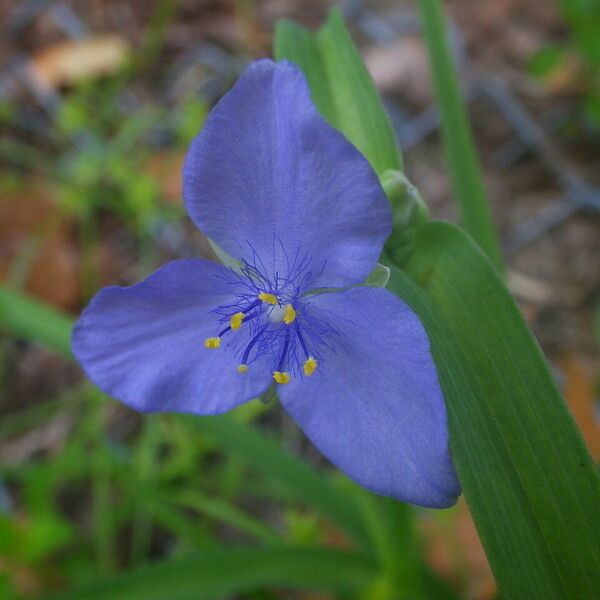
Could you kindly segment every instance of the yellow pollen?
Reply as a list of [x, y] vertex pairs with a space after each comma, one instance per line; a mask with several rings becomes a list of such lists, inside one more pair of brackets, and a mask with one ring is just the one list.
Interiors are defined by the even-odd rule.
[[278, 301], [277, 296], [271, 293], [262, 292], [257, 295], [258, 299], [265, 303], [269, 304], [274, 305], [278, 304]]
[[236, 313], [230, 317], [230, 326], [232, 330], [236, 330], [240, 329], [241, 326], [244, 318], [244, 313], [240, 312], [239, 312], [237, 313]]
[[286, 384], [290, 382], [290, 376], [288, 372], [273, 371], [273, 378], [277, 384]]
[[238, 373], [243, 374], [245, 374], [248, 370], [248, 365], [244, 364], [239, 364], [236, 368]]
[[317, 367], [317, 360], [312, 357], [308, 357], [306, 361], [304, 362], [303, 367], [304, 373], [307, 377], [311, 375], [316, 371]]
[[296, 317], [296, 312], [292, 305], [290, 304], [286, 304], [284, 308], [284, 312], [283, 321], [286, 325], [293, 323]]
[[220, 337], [209, 337], [204, 340], [204, 346], [207, 348], [211, 349], [215, 349], [220, 347], [221, 341]]

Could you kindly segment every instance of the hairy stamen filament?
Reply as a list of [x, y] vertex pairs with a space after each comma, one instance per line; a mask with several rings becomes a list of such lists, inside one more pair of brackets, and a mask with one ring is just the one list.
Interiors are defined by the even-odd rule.
[[298, 323], [296, 321], [295, 326], [295, 332], [306, 357], [306, 359], [303, 364], [303, 370], [305, 375], [308, 376], [312, 375], [316, 370], [318, 365], [317, 360], [313, 357], [309, 355], [308, 351], [299, 327]]
[[251, 340], [245, 350], [243, 355], [241, 364], [237, 366], [237, 371], [241, 374], [245, 374], [248, 370], [248, 366], [247, 364], [250, 353], [252, 349], [266, 329], [267, 329], [268, 325], [264, 325]]
[[219, 348], [221, 343], [221, 337], [225, 334], [232, 330], [236, 331], [241, 328], [242, 322], [247, 322], [258, 316], [257, 312], [246, 317], [244, 312], [238, 312], [230, 317], [230, 325], [229, 325], [218, 332], [217, 336], [206, 338], [203, 345], [207, 348], [214, 349]]
[[281, 384], [285, 384], [289, 383], [290, 379], [290, 374], [282, 370], [284, 366], [290, 342], [290, 332], [289, 328], [286, 328], [285, 340], [282, 352], [277, 369], [277, 370], [273, 372], [273, 377], [276, 383]]
[[300, 330], [300, 326], [296, 321], [294, 329], [306, 357], [308, 357], [309, 356], [307, 348]]
[[204, 347], [214, 349], [221, 347], [222, 337], [230, 332], [248, 328], [247, 322], [256, 319], [249, 329], [249, 343], [242, 336], [226, 345], [234, 353], [241, 344], [246, 344], [240, 364], [235, 368], [240, 375], [247, 373], [251, 364], [261, 356], [273, 352], [280, 354], [276, 369], [270, 373], [277, 384], [290, 383], [295, 368], [306, 376], [314, 375], [320, 365], [314, 355], [309, 353], [309, 349], [315, 351], [322, 344], [329, 345], [324, 336], [336, 331], [326, 323], [308, 314], [303, 314], [302, 299], [305, 292], [310, 289], [317, 272], [313, 270], [310, 258], [297, 250], [295, 255], [288, 255], [282, 246], [287, 262], [283, 271], [276, 271], [269, 276], [267, 269], [251, 246], [252, 253], [250, 261], [243, 261], [243, 268], [239, 271], [232, 271], [226, 280], [238, 287], [230, 304], [223, 304], [213, 311], [219, 315], [218, 325], [221, 329], [215, 336], [204, 339]]
[[261, 299], [257, 299], [241, 312], [245, 315], [248, 313], [261, 303]]

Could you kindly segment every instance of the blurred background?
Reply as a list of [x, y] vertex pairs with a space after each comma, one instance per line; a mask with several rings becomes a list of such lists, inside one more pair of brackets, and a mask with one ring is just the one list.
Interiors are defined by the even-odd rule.
[[[183, 257], [211, 257], [210, 246], [185, 215], [181, 199], [180, 174], [184, 153], [215, 101], [229, 88], [249, 60], [270, 55], [274, 23], [284, 17], [316, 29], [334, 3], [323, 0], [166, 0], [117, 2], [109, 0], [1, 0], [0, 5], [0, 282], [74, 317], [101, 285], [133, 283], [167, 260]], [[251, 403], [231, 421], [200, 421], [171, 414], [142, 418], [94, 389], [65, 353], [11, 335], [0, 304], [0, 598], [38, 598], [118, 576], [152, 562], [197, 556], [217, 548], [278, 545], [343, 549], [353, 547], [348, 537], [301, 487], [307, 469], [339, 492], [339, 502], [363, 506], [366, 497], [328, 466], [275, 404]], [[550, 362], [594, 457], [600, 459], [598, 395], [600, 319], [600, 0], [450, 0], [445, 3], [449, 34], [473, 124], [495, 222], [502, 237], [510, 287]], [[457, 219], [440, 143], [428, 65], [416, 5], [408, 0], [354, 0], [338, 4], [388, 109], [404, 154], [407, 175], [420, 189], [434, 218]], [[431, 598], [495, 599], [495, 584], [463, 500], [447, 511], [408, 510], [397, 534], [412, 541], [398, 555], [410, 566], [417, 557], [445, 591]], [[341, 592], [291, 591], [284, 581], [250, 591], [205, 597], [327, 599], [348, 596]], [[362, 598], [385, 598], [373, 587]], [[175, 588], [159, 597], [184, 598]], [[40, 332], [48, 325], [41, 314]]]

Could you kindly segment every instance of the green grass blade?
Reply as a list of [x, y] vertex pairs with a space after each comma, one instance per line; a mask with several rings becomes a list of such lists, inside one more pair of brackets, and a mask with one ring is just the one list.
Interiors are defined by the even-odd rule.
[[344, 133], [369, 161], [380, 178], [387, 169], [401, 170], [402, 163], [392, 126], [375, 87], [346, 29], [340, 11], [333, 10], [324, 26], [314, 35], [305, 29], [288, 21], [277, 22], [274, 45], [274, 54], [278, 60], [289, 60], [297, 64], [307, 77], [315, 104], [327, 120], [335, 127]]
[[456, 70], [452, 60], [446, 36], [446, 32], [440, 0], [419, 0], [423, 23], [424, 36], [428, 47], [434, 86], [440, 115], [445, 152], [454, 194], [459, 206], [464, 227], [485, 252], [498, 269], [503, 270], [503, 264], [500, 246], [494, 227], [471, 129], [459, 88]]
[[196, 418], [197, 428], [227, 454], [234, 455], [272, 482], [286, 499], [295, 501], [311, 507], [327, 517], [360, 544], [366, 546], [368, 542], [368, 537], [362, 517], [353, 497], [335, 488], [326, 478], [302, 461], [284, 451], [278, 441], [241, 422], [226, 415]]
[[312, 589], [344, 594], [358, 591], [370, 584], [377, 572], [376, 567], [369, 559], [359, 555], [340, 551], [315, 548], [272, 547], [267, 548], [250, 548], [226, 549], [215, 548], [194, 558], [166, 562], [135, 570], [112, 580], [98, 582], [78, 591], [60, 596], [55, 596], [53, 600], [173, 600], [216, 600], [223, 597], [265, 588]]
[[362, 490], [359, 497], [372, 540], [372, 544], [378, 557], [382, 572], [379, 585], [385, 584], [388, 590], [403, 589], [407, 597], [414, 598], [423, 598], [425, 585], [427, 580], [420, 552], [420, 540], [416, 530], [414, 516], [414, 507], [389, 498], [377, 496]]
[[72, 320], [66, 315], [38, 301], [12, 290], [5, 286], [0, 286], [0, 328], [11, 335], [41, 344], [65, 356], [71, 356], [70, 339]]
[[171, 494], [170, 499], [173, 503], [197, 512], [215, 520], [227, 524], [264, 542], [271, 543], [276, 543], [280, 538], [270, 527], [258, 519], [253, 517], [219, 497], [211, 498], [195, 490], [182, 490]]
[[447, 223], [430, 222], [417, 229], [414, 250], [403, 271], [393, 267], [388, 287], [410, 303], [426, 326], [448, 409], [452, 454], [464, 491], [503, 598], [596, 599], [600, 584], [600, 483], [597, 472], [571, 416], [558, 391], [539, 348], [502, 280], [475, 243], [458, 228]]

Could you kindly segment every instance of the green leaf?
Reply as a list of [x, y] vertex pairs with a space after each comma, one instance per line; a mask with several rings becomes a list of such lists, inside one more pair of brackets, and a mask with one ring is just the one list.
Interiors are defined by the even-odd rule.
[[368, 534], [357, 506], [351, 494], [343, 494], [326, 478], [299, 459], [282, 450], [280, 442], [227, 415], [217, 416], [194, 418], [197, 427], [222, 450], [228, 454], [234, 455], [275, 484], [280, 492], [289, 500], [296, 501], [311, 507], [330, 519], [355, 540], [364, 546], [368, 544]]
[[71, 356], [70, 341], [72, 322], [70, 318], [62, 313], [40, 302], [16, 292], [5, 286], [0, 286], [0, 328], [14, 336], [39, 343], [67, 357]]
[[377, 263], [373, 270], [365, 280], [362, 285], [372, 287], [385, 288], [389, 279], [390, 275], [390, 270], [387, 266]]
[[548, 77], [560, 67], [567, 57], [564, 47], [553, 45], [545, 45], [539, 49], [528, 59], [527, 64], [528, 70], [534, 77], [544, 78]]
[[453, 191], [459, 206], [464, 227], [490, 258], [497, 268], [503, 270], [503, 264], [500, 246], [494, 227], [469, 122], [459, 88], [457, 76], [446, 38], [446, 30], [440, 0], [420, 0], [420, 8], [423, 19], [423, 29], [428, 48], [435, 92], [440, 113], [445, 153], [450, 173]]
[[[419, 541], [416, 531], [413, 507], [390, 498], [377, 496], [364, 490], [360, 490], [359, 497], [365, 518], [381, 568], [381, 575], [373, 587], [379, 591], [379, 596], [372, 592], [375, 597], [394, 598], [399, 590], [403, 590], [404, 597], [417, 599], [424, 597], [424, 590], [436, 579], [424, 569]], [[448, 597], [440, 593], [436, 598]]]
[[233, 549], [212, 548], [204, 554], [184, 560], [165, 562], [134, 570], [110, 581], [99, 581], [78, 591], [55, 597], [55, 600], [122, 600], [187, 600], [211, 600], [264, 588], [315, 589], [337, 593], [355, 592], [370, 584], [377, 572], [376, 565], [364, 556], [341, 551], [316, 548], [271, 547], [267, 548], [254, 547]]
[[342, 131], [369, 161], [380, 178], [386, 170], [401, 170], [402, 164], [395, 137], [391, 124], [371, 79], [346, 29], [340, 11], [333, 10], [324, 26], [314, 35], [305, 29], [289, 21], [277, 22], [274, 45], [274, 54], [278, 60], [289, 60], [297, 64], [307, 77], [315, 104], [331, 125]]
[[417, 228], [414, 250], [403, 271], [393, 267], [388, 287], [412, 305], [428, 331], [448, 411], [452, 454], [463, 489], [504, 600], [541, 597], [545, 600], [570, 598], [595, 599], [600, 588], [600, 480], [580, 435], [558, 391], [539, 348], [504, 283], [474, 242], [455, 226], [434, 221]]
[[[597, 77], [597, 70], [600, 66], [600, 2], [597, 0], [557, 0], [556, 4], [559, 8], [563, 17], [570, 28], [573, 39], [578, 49], [587, 60]], [[591, 81], [590, 85], [595, 85]]]
[[217, 497], [211, 498], [196, 490], [182, 490], [172, 494], [170, 499], [176, 504], [195, 511], [215, 520], [225, 523], [262, 541], [273, 543], [278, 542], [279, 536], [268, 525], [239, 509], [225, 500]]

